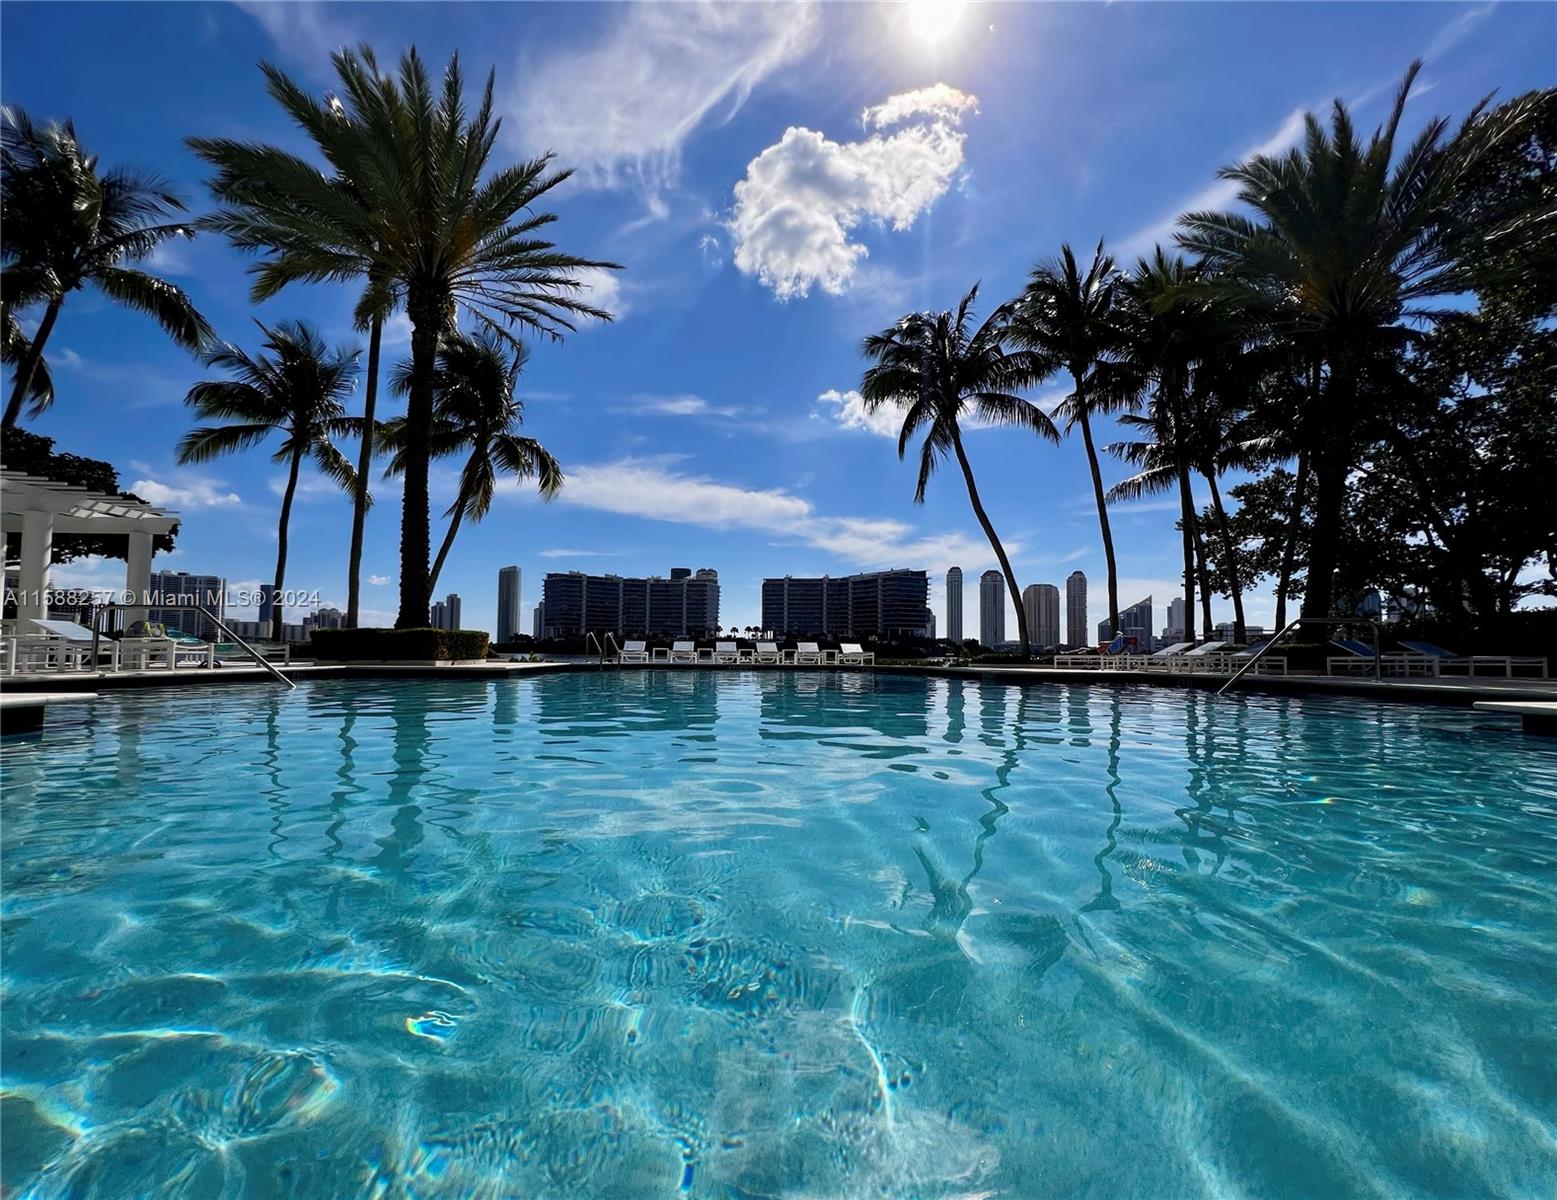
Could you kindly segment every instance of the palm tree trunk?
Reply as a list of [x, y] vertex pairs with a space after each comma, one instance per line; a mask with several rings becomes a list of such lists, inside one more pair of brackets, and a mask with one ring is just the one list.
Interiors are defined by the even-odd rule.
[[429, 472], [429, 440], [433, 410], [433, 373], [444, 316], [435, 300], [412, 293], [406, 306], [412, 325], [412, 366], [404, 430], [406, 443], [401, 536], [400, 606], [396, 621], [396, 628], [427, 627], [430, 595], [428, 563], [430, 551]]
[[435, 589], [440, 573], [454, 541], [466, 510], [467, 498], [462, 491], [451, 514], [448, 528], [430, 572], [428, 585], [429, 595]]
[[1287, 624], [1286, 613], [1291, 576], [1295, 566], [1296, 549], [1305, 501], [1309, 470], [1309, 451], [1304, 447], [1299, 450], [1293, 496], [1288, 518], [1288, 531], [1283, 553], [1276, 594], [1275, 621], [1276, 632], [1280, 632]]
[[1241, 644], [1247, 644], [1247, 630], [1236, 548], [1231, 534], [1230, 523], [1223, 504], [1214, 472], [1208, 472], [1204, 474], [1210, 487], [1213, 510], [1216, 518], [1225, 561], [1229, 587], [1234, 608], [1235, 641]]
[[10, 428], [17, 426], [23, 404], [29, 391], [38, 364], [42, 358], [44, 346], [54, 326], [63, 301], [62, 295], [50, 299], [27, 352], [18, 365], [12, 393], [9, 399], [3, 418], [3, 427]]
[[1317, 618], [1329, 617], [1333, 603], [1334, 575], [1337, 566], [1347, 466], [1341, 438], [1332, 434], [1316, 456], [1317, 460], [1312, 468], [1315, 480], [1314, 517], [1305, 590], [1301, 611], [1301, 616]]
[[1213, 628], [1213, 621], [1211, 609], [1212, 591], [1206, 553], [1206, 548], [1200, 521], [1197, 515], [1193, 523], [1194, 539], [1197, 567], [1199, 575], [1200, 598], [1204, 631], [1209, 638]]
[[[1110, 640], [1118, 634], [1119, 615], [1117, 569], [1105, 494], [1098, 457], [1091, 432], [1089, 420], [1085, 406], [1079, 406], [1079, 419], [1093, 484], [1106, 562]], [[1078, 377], [1077, 382], [1077, 397], [1080, 402], [1082, 385]]]
[[1021, 601], [1020, 592], [1008, 557], [989, 519], [980, 499], [972, 470], [960, 438], [960, 431], [953, 424], [952, 431], [953, 446], [964, 477], [971, 504], [1002, 569], [1011, 599], [1015, 608], [1021, 657], [1024, 661], [1030, 657], [1030, 644], [1025, 612]]
[[371, 322], [369, 352], [363, 414], [363, 431], [360, 445], [357, 486], [354, 495], [352, 531], [349, 556], [347, 609], [345, 623], [347, 628], [356, 628], [359, 623], [360, 599], [360, 577], [366, 514], [369, 503], [369, 479], [372, 463], [376, 399], [383, 323], [382, 318], [375, 316]]
[[288, 549], [288, 530], [291, 510], [298, 482], [303, 450], [300, 438], [299, 443], [292, 455], [288, 482], [280, 512], [278, 532], [278, 549], [272, 601], [271, 639], [276, 642], [283, 641], [284, 614], [281, 599], [283, 589]]
[[1184, 639], [1192, 642], [1196, 640], [1195, 621], [1195, 604], [1196, 598], [1193, 507], [1187, 472], [1181, 470], [1179, 474], [1183, 563], [1184, 607]]

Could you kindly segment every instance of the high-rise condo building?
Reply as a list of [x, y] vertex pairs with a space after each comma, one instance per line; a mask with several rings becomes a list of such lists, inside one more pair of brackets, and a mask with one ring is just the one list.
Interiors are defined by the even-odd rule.
[[1185, 635], [1185, 605], [1182, 597], [1176, 597], [1170, 601], [1167, 610], [1166, 624], [1162, 635], [1171, 642], [1178, 642], [1183, 640]]
[[520, 567], [511, 565], [500, 568], [498, 575], [498, 591], [496, 633], [496, 643], [510, 643], [520, 633], [521, 589], [522, 576]]
[[1004, 577], [1000, 571], [988, 569], [980, 578], [980, 642], [984, 647], [995, 648], [1005, 641], [1005, 612]]
[[545, 629], [545, 608], [544, 603], [538, 603], [533, 611], [532, 624], [532, 635], [537, 641], [546, 636]]
[[332, 606], [323, 606], [304, 617], [303, 626], [311, 631], [317, 629], [339, 629], [344, 627], [345, 621], [344, 615], [339, 609]]
[[[213, 575], [199, 575], [174, 571], [155, 571], [150, 574], [148, 588], [151, 603], [145, 620], [165, 625], [207, 642], [225, 641], [214, 619], [187, 606], [199, 605], [219, 620], [225, 617], [224, 605], [226, 592], [224, 579]], [[158, 603], [169, 607], [159, 609]]]
[[717, 572], [711, 569], [672, 568], [670, 578], [591, 575], [580, 572], [549, 573], [543, 578], [541, 633], [536, 636], [552, 637], [611, 632], [621, 636], [634, 634], [700, 636], [719, 628], [720, 591]]
[[1076, 649], [1090, 644], [1086, 635], [1087, 623], [1087, 582], [1083, 571], [1077, 570], [1068, 577], [1066, 583], [1066, 635], [1065, 642], [1068, 648]]
[[[1126, 609], [1121, 610], [1119, 617], [1119, 634], [1133, 641], [1138, 648], [1147, 649], [1152, 645], [1154, 624], [1153, 619], [1153, 597], [1149, 596]], [[1106, 618], [1097, 625], [1099, 643], [1109, 642], [1109, 622]]]
[[948, 569], [946, 576], [946, 638], [955, 644], [963, 641], [963, 577], [960, 567], [953, 566]]
[[1060, 600], [1058, 588], [1051, 584], [1032, 584], [1023, 590], [1023, 606], [1033, 646], [1046, 649], [1058, 645], [1060, 637]]
[[451, 631], [461, 629], [461, 599], [459, 595], [451, 592], [443, 601], [435, 602], [430, 608], [430, 622], [433, 628]]
[[762, 627], [776, 633], [836, 637], [930, 636], [926, 629], [933, 624], [927, 619], [928, 577], [925, 571], [894, 570], [839, 577], [783, 577], [762, 580]]

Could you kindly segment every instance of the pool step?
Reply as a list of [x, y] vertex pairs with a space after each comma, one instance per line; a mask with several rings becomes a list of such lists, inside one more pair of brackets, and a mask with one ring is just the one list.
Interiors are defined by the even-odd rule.
[[1473, 707], [1478, 711], [1520, 716], [1524, 732], [1557, 737], [1557, 701], [1476, 701]]
[[56, 703], [96, 700], [96, 692], [33, 692], [10, 692], [0, 696], [0, 732], [5, 734], [37, 731], [42, 728], [46, 705]]

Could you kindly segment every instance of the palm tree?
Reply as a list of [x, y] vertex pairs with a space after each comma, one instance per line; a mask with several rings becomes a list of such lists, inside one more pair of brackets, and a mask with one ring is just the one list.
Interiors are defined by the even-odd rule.
[[1106, 562], [1110, 635], [1117, 636], [1119, 619], [1118, 575], [1104, 486], [1092, 429], [1092, 417], [1115, 410], [1120, 404], [1118, 393], [1105, 382], [1108, 360], [1119, 337], [1115, 307], [1119, 278], [1113, 261], [1099, 241], [1089, 268], [1083, 275], [1070, 245], [1063, 245], [1058, 259], [1035, 266], [1018, 305], [1012, 331], [1013, 341], [1070, 372], [1074, 391], [1054, 410], [1053, 416], [1062, 420], [1065, 432], [1080, 428], [1092, 480]]
[[1239, 186], [1238, 198], [1255, 216], [1197, 211], [1181, 218], [1178, 242], [1241, 292], [1286, 337], [1311, 344], [1320, 385], [1300, 427], [1313, 480], [1314, 525], [1302, 615], [1330, 616], [1346, 478], [1362, 452], [1362, 432], [1379, 400], [1364, 383], [1370, 361], [1410, 340], [1409, 320], [1433, 316], [1419, 306], [1431, 298], [1467, 290], [1479, 262], [1515, 228], [1530, 226], [1525, 211], [1482, 222], [1464, 220], [1462, 187], [1489, 159], [1527, 136], [1542, 104], [1537, 92], [1489, 113], [1484, 100], [1452, 136], [1447, 118], [1431, 119], [1411, 144], [1396, 155], [1396, 135], [1420, 62], [1409, 67], [1385, 125], [1362, 142], [1344, 103], [1335, 101], [1328, 130], [1310, 113], [1303, 144], [1282, 156], [1259, 155], [1219, 173]]
[[[557, 338], [574, 329], [574, 318], [608, 321], [612, 315], [588, 301], [586, 269], [619, 269], [618, 264], [586, 259], [562, 251], [539, 235], [557, 217], [537, 205], [571, 173], [555, 169], [549, 154], [489, 173], [500, 123], [494, 114], [494, 78], [489, 73], [479, 107], [467, 113], [458, 58], [453, 58], [436, 88], [414, 48], [402, 55], [398, 75], [381, 70], [369, 49], [333, 55], [342, 94], [327, 107], [342, 114], [360, 151], [342, 155], [356, 199], [348, 205], [327, 194], [318, 195], [320, 214], [315, 233], [330, 246], [335, 220], [351, 225], [362, 211], [371, 215], [377, 250], [376, 278], [400, 291], [411, 326], [411, 366], [407, 390], [398, 627], [424, 626], [428, 620], [430, 533], [428, 493], [429, 448], [434, 417], [434, 382], [440, 338], [454, 330], [456, 313], [463, 312], [478, 326], [516, 347], [515, 329]], [[345, 250], [297, 260], [292, 277], [314, 281], [356, 281], [364, 277], [357, 241], [350, 237]]]
[[308, 160], [273, 145], [218, 138], [188, 138], [190, 149], [218, 170], [208, 186], [222, 207], [200, 221], [201, 227], [225, 235], [235, 247], [267, 256], [252, 268], [251, 298], [257, 303], [278, 294], [289, 282], [327, 277], [360, 280], [364, 287], [355, 313], [356, 327], [370, 336], [348, 565], [346, 626], [358, 626], [366, 513], [372, 502], [368, 486], [373, 455], [383, 327], [402, 299], [385, 251], [388, 226], [356, 182], [370, 171], [363, 163], [375, 148], [339, 102], [315, 99], [276, 67], [261, 62], [269, 94], [310, 141], [330, 169], [321, 170]]
[[[121, 169], [99, 173], [97, 157], [84, 153], [71, 122], [38, 125], [20, 108], [0, 109], [0, 207], [4, 211], [3, 280], [6, 361], [15, 361], [15, 377], [2, 425], [15, 426], [29, 397], [35, 414], [52, 402], [52, 390], [35, 383], [44, 350], [67, 296], [91, 283], [108, 298], [150, 316], [180, 345], [196, 351], [213, 336], [210, 328], [184, 291], [164, 279], [125, 265], [140, 261], [174, 237], [194, 237], [194, 226], [168, 219], [185, 206], [160, 180]], [[18, 340], [17, 311], [41, 303], [43, 312], [33, 336]]]
[[[7, 295], [0, 303], [0, 362], [16, 367], [31, 355], [32, 341], [23, 330]], [[35, 359], [26, 399], [33, 401], [27, 415], [35, 418], [51, 405], [54, 397], [52, 377], [47, 364], [40, 353]]]
[[1036, 404], [1014, 393], [1047, 374], [1048, 365], [1032, 350], [1007, 350], [1014, 306], [998, 306], [977, 329], [970, 329], [978, 287], [975, 283], [954, 311], [912, 313], [881, 333], [866, 338], [861, 349], [865, 357], [875, 363], [863, 373], [860, 390], [867, 412], [893, 407], [905, 410], [897, 447], [901, 460], [915, 434], [924, 433], [914, 502], [923, 504], [928, 481], [943, 458], [954, 455], [963, 475], [972, 508], [1000, 564], [1016, 614], [1022, 658], [1030, 655], [1030, 640], [1019, 588], [1010, 561], [982, 504], [963, 444], [960, 421], [968, 415], [990, 424], [1022, 426], [1056, 443], [1060, 437], [1050, 418]]
[[227, 371], [233, 378], [202, 381], [191, 388], [185, 399], [201, 420], [232, 423], [199, 427], [189, 432], [178, 445], [179, 463], [203, 463], [221, 455], [251, 448], [276, 432], [284, 435], [272, 461], [288, 463], [288, 478], [280, 510], [271, 637], [281, 640], [283, 618], [281, 597], [284, 584], [291, 510], [304, 458], [311, 458], [321, 473], [349, 492], [356, 489], [356, 472], [331, 438], [356, 431], [357, 423], [346, 416], [344, 402], [356, 385], [358, 350], [343, 348], [330, 352], [316, 332], [302, 322], [285, 322], [273, 328], [260, 325], [265, 353], [254, 356], [232, 345], [220, 345], [202, 357], [206, 366]]
[[[466, 454], [456, 499], [447, 512], [449, 524], [429, 576], [429, 591], [436, 583], [464, 518], [477, 523], [488, 514], [501, 472], [520, 480], [536, 479], [541, 495], [549, 501], [560, 492], [564, 479], [559, 463], [535, 440], [515, 434], [523, 419], [524, 404], [513, 392], [527, 356], [523, 348], [511, 352], [487, 331], [476, 336], [452, 335], [445, 338], [439, 352], [434, 381], [436, 401], [429, 449], [433, 458]], [[403, 420], [386, 426], [384, 442], [395, 450], [388, 474], [402, 474], [409, 449]], [[398, 373], [393, 386], [401, 393], [410, 387], [411, 366], [407, 363]]]

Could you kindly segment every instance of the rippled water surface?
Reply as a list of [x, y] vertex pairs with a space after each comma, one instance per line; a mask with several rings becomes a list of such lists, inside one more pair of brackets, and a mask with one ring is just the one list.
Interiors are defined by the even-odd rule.
[[1248, 698], [830, 674], [641, 671], [484, 683], [351, 682], [125, 695], [51, 712], [47, 733], [6, 741], [3, 760], [3, 1191], [27, 1197], [1295, 1197], [1538, 1197], [1557, 1189], [1557, 746], [1464, 713], [1316, 699]]

